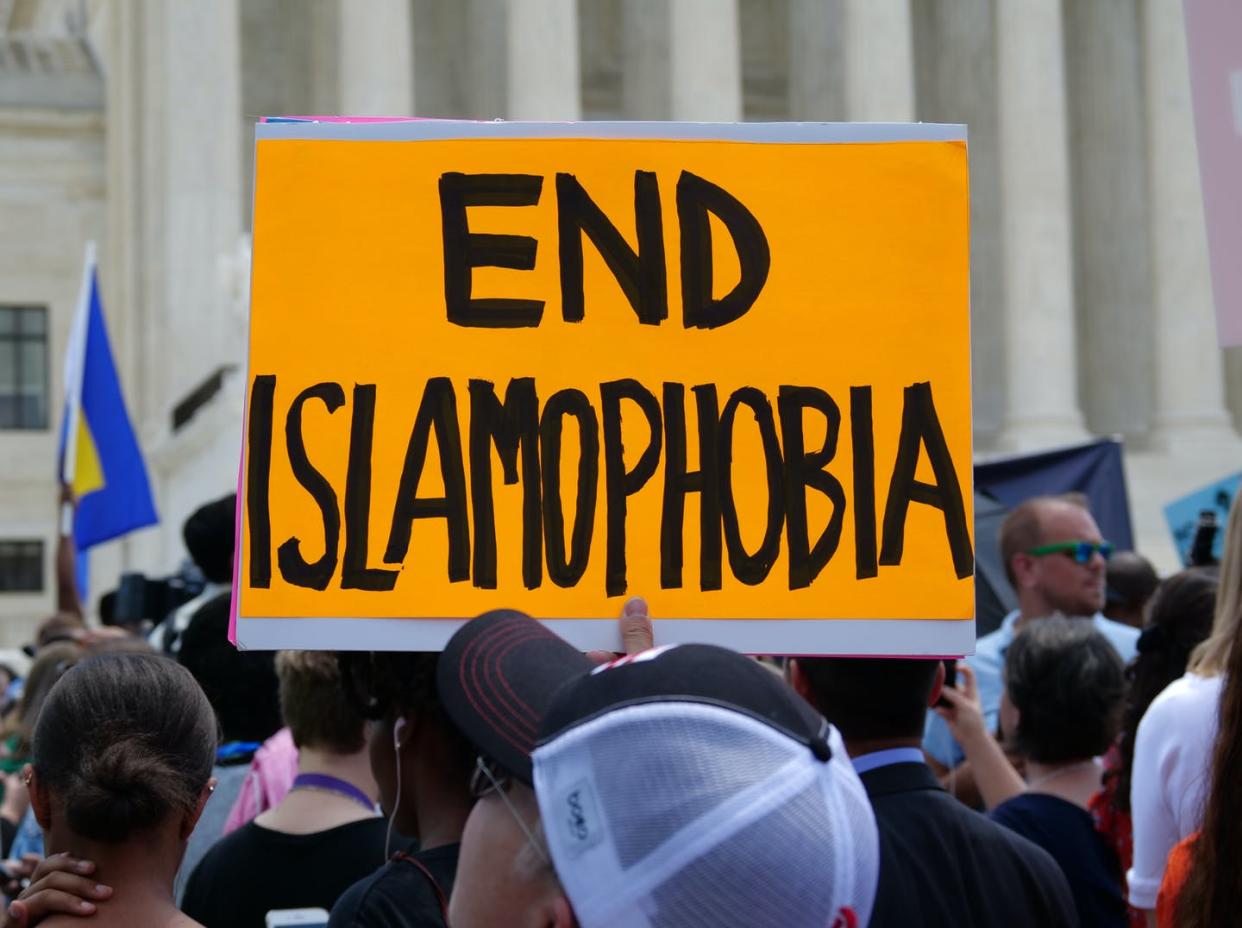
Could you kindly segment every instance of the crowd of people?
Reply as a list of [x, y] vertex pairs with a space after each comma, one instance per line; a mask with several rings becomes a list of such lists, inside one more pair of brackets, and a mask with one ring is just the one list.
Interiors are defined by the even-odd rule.
[[1161, 580], [1141, 557], [1113, 555], [1081, 497], [1032, 498], [1010, 511], [999, 533], [1002, 557], [1019, 606], [956, 667], [939, 660], [828, 657], [755, 660], [713, 645], [660, 643], [642, 598], [627, 601], [618, 623], [627, 654], [581, 653], [528, 615], [500, 608], [464, 623], [441, 653], [238, 652], [227, 641], [233, 498], [209, 503], [186, 524], [187, 546], [209, 584], [154, 627], [91, 628], [72, 610], [41, 625], [29, 668], [9, 668], [0, 741], [3, 926], [283, 926], [682, 928], [862, 928], [866, 926], [1108, 926], [1214, 928], [1235, 923], [1241, 904], [1242, 801], [1231, 786], [1242, 774], [1242, 506], [1230, 513], [1220, 567], [1194, 567]]

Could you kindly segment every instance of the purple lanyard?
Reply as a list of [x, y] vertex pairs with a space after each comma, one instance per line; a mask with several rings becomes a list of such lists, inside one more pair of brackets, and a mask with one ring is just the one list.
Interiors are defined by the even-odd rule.
[[297, 775], [290, 789], [306, 788], [331, 792], [351, 799], [361, 804], [370, 812], [375, 813], [375, 802], [356, 786], [342, 779], [327, 774], [311, 773], [303, 773]]

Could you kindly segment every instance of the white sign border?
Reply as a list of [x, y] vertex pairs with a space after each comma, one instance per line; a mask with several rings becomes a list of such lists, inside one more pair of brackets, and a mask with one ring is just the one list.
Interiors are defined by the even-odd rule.
[[967, 126], [960, 124], [912, 123], [714, 123], [619, 121], [578, 122], [489, 122], [431, 119], [414, 119], [390, 122], [282, 121], [256, 123], [256, 141], [271, 139], [382, 141], [421, 141], [487, 138], [532, 139], [581, 139], [585, 138], [726, 141], [777, 143], [867, 143], [967, 141]]
[[[797, 619], [736, 620], [730, 619], [654, 619], [656, 644], [708, 642], [750, 654], [922, 657], [957, 657], [975, 653], [975, 620]], [[279, 649], [386, 651], [439, 651], [466, 619], [430, 618], [250, 618], [238, 616], [237, 643], [240, 649], [268, 650]], [[623, 651], [617, 619], [552, 619], [542, 619], [543, 624], [582, 650]], [[878, 630], [890, 644], [882, 653], [862, 642], [874, 641]], [[806, 651], [808, 625], [815, 627], [816, 651]], [[619, 613], [624, 600], [618, 599], [615, 605]]]

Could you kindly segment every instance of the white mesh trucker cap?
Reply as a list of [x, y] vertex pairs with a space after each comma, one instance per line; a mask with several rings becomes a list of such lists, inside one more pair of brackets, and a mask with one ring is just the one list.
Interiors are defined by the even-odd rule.
[[662, 647], [595, 668], [567, 644], [526, 615], [506, 610], [486, 614], [466, 624], [450, 642], [438, 668], [441, 698], [453, 719], [483, 752], [535, 789], [553, 865], [582, 928], [860, 928], [869, 921], [878, 875], [878, 838], [871, 807], [837, 732], [777, 677], [747, 657], [710, 645]]
[[713, 646], [687, 645], [656, 650], [621, 660], [562, 686], [546, 714], [533, 760], [534, 784], [553, 864], [583, 928], [846, 928], [868, 922], [878, 875], [878, 840], [871, 808], [838, 734], [773, 674], [741, 655]]

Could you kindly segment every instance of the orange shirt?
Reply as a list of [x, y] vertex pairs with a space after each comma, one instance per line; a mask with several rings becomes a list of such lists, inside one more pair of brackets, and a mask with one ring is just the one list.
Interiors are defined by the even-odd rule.
[[1197, 832], [1190, 835], [1175, 846], [1170, 853], [1157, 899], [1156, 914], [1158, 928], [1173, 928], [1177, 904], [1190, 871], [1194, 855], [1194, 844], [1199, 836]]

